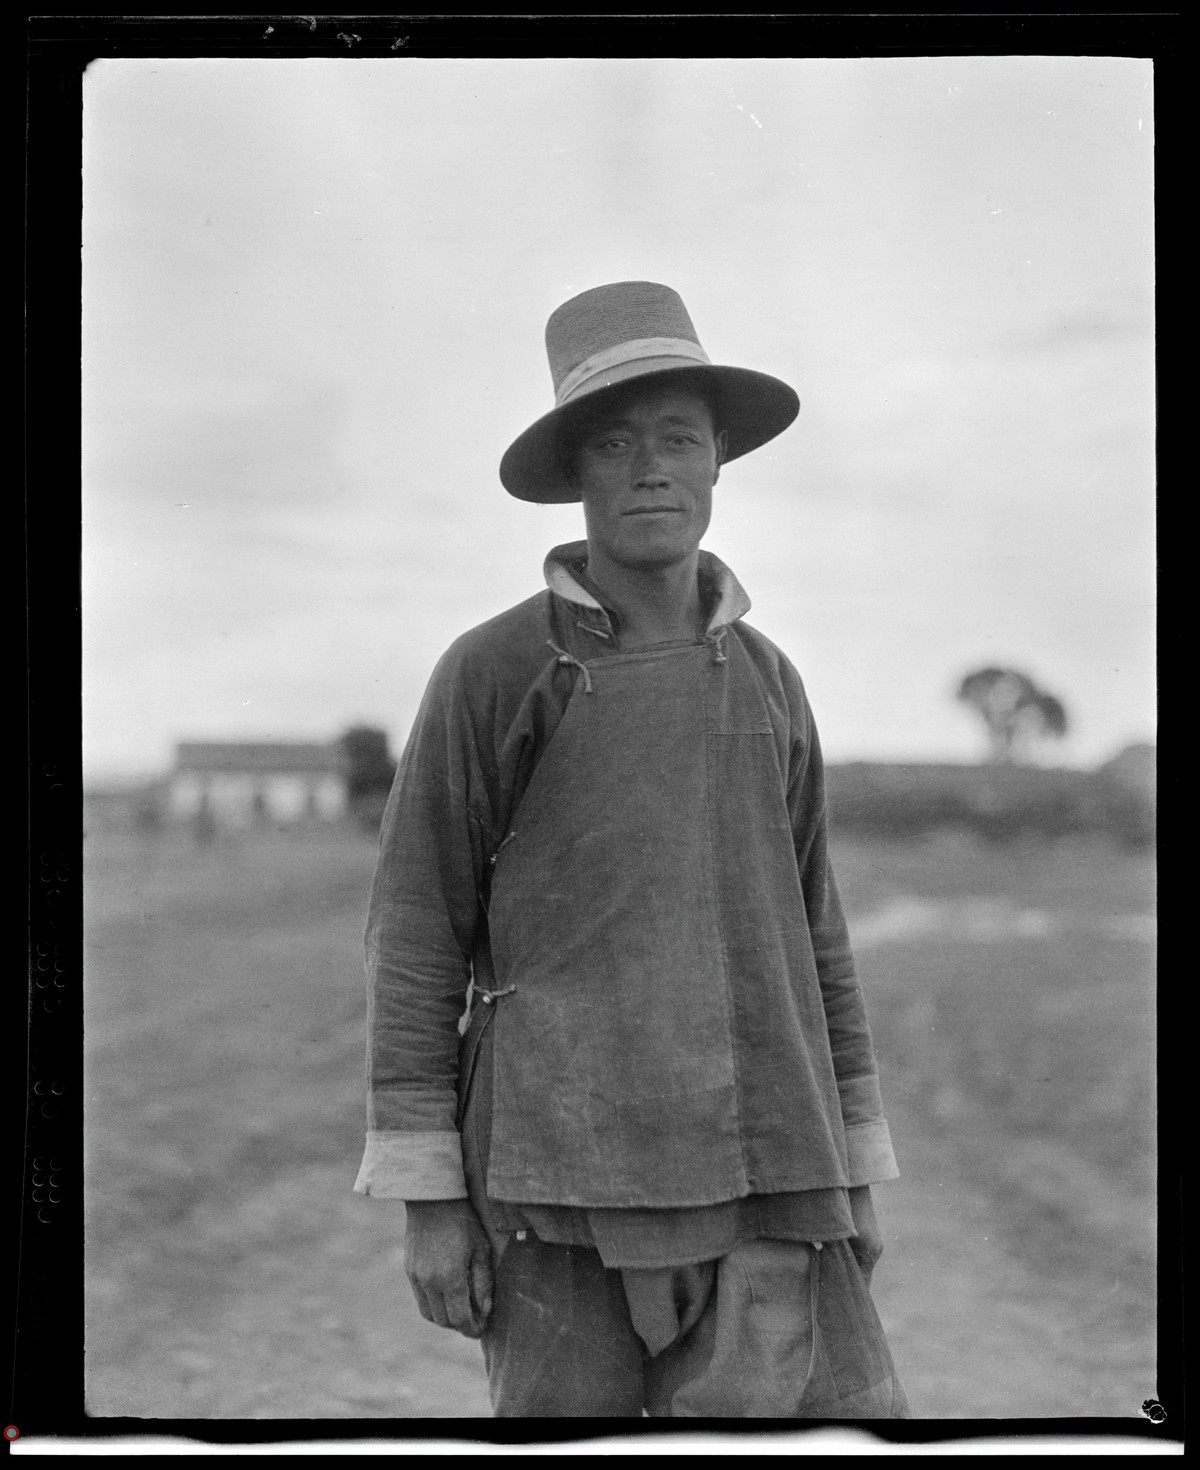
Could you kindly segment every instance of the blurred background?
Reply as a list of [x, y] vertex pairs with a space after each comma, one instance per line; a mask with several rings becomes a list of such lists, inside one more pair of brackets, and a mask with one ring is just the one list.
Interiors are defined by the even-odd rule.
[[88, 68], [84, 120], [84, 636], [89, 1412], [154, 1417], [472, 1417], [488, 1413], [478, 1348], [418, 1320], [402, 1272], [403, 1209], [350, 1195], [363, 1130], [361, 933], [382, 796], [430, 670], [454, 635], [537, 591], [548, 547], [583, 534], [580, 510], [512, 501], [496, 478], [500, 452], [553, 402], [541, 331], [555, 305], [606, 280], [658, 279], [680, 290], [711, 359], [772, 372], [797, 386], [803, 407], [793, 429], [722, 475], [707, 544], [734, 568], [755, 603], [748, 620], [787, 650], [806, 680], [827, 756], [838, 874], [867, 991], [903, 1179], [876, 1191], [888, 1248], [875, 1293], [918, 1416], [1134, 1415], [1154, 1390], [1153, 804], [1154, 778], [1152, 93], [1150, 62], [1110, 56], [768, 61], [102, 60]]

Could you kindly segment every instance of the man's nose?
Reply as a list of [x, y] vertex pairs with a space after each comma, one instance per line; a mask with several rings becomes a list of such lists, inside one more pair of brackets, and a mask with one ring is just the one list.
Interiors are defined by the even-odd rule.
[[636, 453], [634, 465], [635, 485], [650, 487], [661, 487], [669, 482], [669, 476], [666, 472], [659, 449], [653, 445], [644, 445], [639, 447]]

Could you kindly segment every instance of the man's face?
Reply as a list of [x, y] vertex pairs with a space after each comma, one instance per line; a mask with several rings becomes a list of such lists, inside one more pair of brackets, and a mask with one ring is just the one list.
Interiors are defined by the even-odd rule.
[[589, 545], [620, 565], [649, 571], [679, 563], [695, 551], [711, 520], [711, 492], [725, 451], [725, 434], [715, 432], [711, 410], [702, 394], [683, 386], [646, 384], [588, 419], [575, 442], [574, 479], [583, 503]]

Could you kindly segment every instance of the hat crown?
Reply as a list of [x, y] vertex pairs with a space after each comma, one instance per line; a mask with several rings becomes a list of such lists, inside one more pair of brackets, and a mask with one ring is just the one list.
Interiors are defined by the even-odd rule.
[[693, 343], [704, 359], [694, 326], [679, 294], [665, 285], [643, 281], [615, 283], [594, 288], [568, 300], [551, 315], [546, 326], [546, 346], [555, 392], [559, 392], [565, 380], [583, 364], [626, 343], [666, 339]]
[[795, 419], [800, 403], [792, 387], [768, 374], [737, 367], [713, 365], [699, 342], [693, 323], [677, 291], [650, 281], [624, 281], [593, 288], [565, 301], [548, 319], [545, 336], [556, 404], [512, 443], [500, 461], [500, 481], [515, 497], [541, 503], [566, 503], [580, 500], [579, 487], [562, 466], [562, 432], [582, 402], [600, 403], [598, 396], [647, 377], [661, 385], [703, 382], [714, 397], [722, 431], [726, 434], [725, 463], [751, 451], [783, 431]]

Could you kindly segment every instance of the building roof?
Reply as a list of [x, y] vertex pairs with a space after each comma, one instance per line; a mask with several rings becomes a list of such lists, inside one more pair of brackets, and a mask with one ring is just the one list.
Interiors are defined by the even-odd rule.
[[344, 774], [346, 761], [338, 746], [331, 744], [287, 742], [182, 742], [177, 745], [175, 769], [179, 772], [229, 772], [263, 774], [286, 773], [321, 774]]

